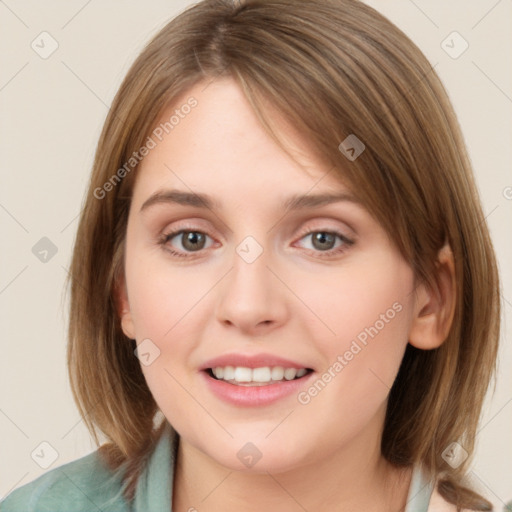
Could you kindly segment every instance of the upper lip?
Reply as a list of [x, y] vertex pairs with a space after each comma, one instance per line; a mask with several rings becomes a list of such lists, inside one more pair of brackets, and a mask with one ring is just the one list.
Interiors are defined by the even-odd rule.
[[299, 369], [304, 368], [309, 369], [310, 367], [301, 363], [270, 354], [261, 353], [252, 355], [231, 353], [233, 354], [225, 354], [209, 360], [204, 363], [199, 370], [206, 370], [211, 368], [231, 366], [236, 367], [258, 368], [265, 367], [275, 367], [279, 366], [285, 368], [294, 368]]

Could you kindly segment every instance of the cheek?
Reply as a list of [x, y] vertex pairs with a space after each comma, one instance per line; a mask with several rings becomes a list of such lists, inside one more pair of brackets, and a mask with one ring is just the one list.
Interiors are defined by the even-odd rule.
[[144, 249], [135, 244], [131, 247], [128, 243], [126, 262], [126, 276], [130, 307], [139, 353], [150, 355], [140, 357], [141, 368], [150, 389], [159, 404], [164, 396], [179, 398], [180, 388], [177, 382], [183, 382], [183, 374], [187, 371], [188, 359], [187, 355], [193, 348], [195, 341], [190, 320], [202, 306], [201, 300], [208, 289], [204, 278], [195, 273], [185, 273], [175, 266], [174, 269], [162, 256], [158, 247], [146, 254], [144, 258], [137, 257]]
[[[322, 275], [317, 274], [312, 276], [305, 273], [293, 282], [297, 284], [295, 289], [303, 302], [313, 314], [308, 316], [311, 327], [316, 323], [315, 328], [310, 334], [320, 340], [325, 340], [325, 353], [330, 354], [341, 349], [352, 340], [358, 337], [363, 342], [376, 330], [383, 333], [405, 336], [409, 319], [408, 311], [410, 306], [413, 277], [411, 269], [403, 261], [391, 255], [384, 253], [364, 261], [335, 270], [329, 269]], [[314, 316], [319, 321], [315, 323]]]
[[353, 425], [362, 425], [379, 410], [386, 400], [399, 368], [408, 340], [412, 308], [411, 291], [413, 284], [412, 270], [402, 262], [391, 259], [381, 258], [379, 263], [368, 267], [364, 265], [343, 272], [343, 276], [315, 287], [310, 281], [302, 290], [303, 295], [321, 319], [324, 326], [321, 331], [310, 331], [311, 338], [316, 340], [316, 348], [323, 356], [324, 367], [320, 371], [319, 379], [301, 395], [299, 402], [316, 411], [329, 411], [329, 421], [334, 425], [345, 422], [348, 416], [353, 419]]
[[161, 256], [149, 259], [141, 263], [127, 261], [127, 279], [130, 298], [130, 306], [138, 338], [154, 338], [156, 342], [169, 338], [182, 322], [187, 323], [188, 317], [194, 314], [197, 306], [208, 293], [214, 282], [205, 272], [194, 272], [184, 271], [177, 266], [173, 266]]
[[210, 293], [218, 279], [218, 272], [201, 271], [196, 272], [184, 271], [178, 266], [172, 265], [156, 250], [144, 261], [133, 258], [127, 252], [126, 271], [131, 310], [138, 344], [145, 343], [141, 347], [151, 354], [151, 363], [146, 365], [143, 358], [141, 367], [147, 383], [159, 406], [164, 410], [168, 419], [174, 418], [173, 411], [182, 409], [183, 405], [190, 402], [190, 395], [184, 390], [190, 388], [190, 376], [195, 370], [191, 356], [200, 344], [201, 337], [199, 333], [205, 329], [212, 310]]

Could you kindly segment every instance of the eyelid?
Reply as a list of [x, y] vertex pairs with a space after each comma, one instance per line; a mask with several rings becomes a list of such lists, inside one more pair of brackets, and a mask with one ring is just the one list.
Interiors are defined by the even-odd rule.
[[197, 226], [187, 225], [179, 225], [181, 226], [174, 227], [167, 229], [162, 230], [161, 234], [158, 238], [166, 237], [164, 238], [170, 239], [176, 236], [185, 232], [190, 232], [199, 233], [203, 234], [216, 242], [216, 237], [210, 234], [210, 230], [205, 229], [196, 225]]
[[[318, 218], [320, 219], [315, 219], [311, 222], [304, 222], [305, 226], [300, 229], [297, 239], [301, 238], [313, 232], [328, 232], [340, 235], [340, 236], [348, 241], [355, 242], [357, 239], [357, 234], [351, 226], [342, 221], [328, 218]], [[331, 224], [336, 223], [336, 226]]]
[[349, 238], [342, 232], [336, 229], [331, 229], [313, 228], [300, 236], [293, 244], [296, 244], [308, 236], [314, 233], [329, 233], [340, 239], [342, 243], [338, 246], [324, 251], [305, 248], [301, 248], [309, 254], [312, 254], [314, 258], [325, 259], [334, 259], [340, 257], [354, 245], [355, 240]]

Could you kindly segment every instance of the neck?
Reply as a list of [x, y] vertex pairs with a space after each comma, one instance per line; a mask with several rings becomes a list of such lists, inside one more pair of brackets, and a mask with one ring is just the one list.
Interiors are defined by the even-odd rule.
[[341, 512], [360, 510], [367, 512], [390, 510], [398, 512], [405, 510], [412, 469], [398, 469], [392, 466], [380, 455], [380, 438], [369, 444], [366, 435], [360, 440], [354, 438], [348, 446], [333, 452], [320, 460], [305, 464], [285, 472], [275, 473], [264, 472], [252, 473], [237, 471], [226, 468], [182, 439], [179, 444], [174, 483], [173, 512], [205, 512], [219, 510], [226, 512], [243, 510], [249, 512], [268, 509], [283, 512], [306, 510], [310, 512], [333, 510]]

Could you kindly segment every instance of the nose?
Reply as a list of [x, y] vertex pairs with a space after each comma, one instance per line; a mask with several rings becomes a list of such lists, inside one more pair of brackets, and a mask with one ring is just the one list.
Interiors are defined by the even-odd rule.
[[269, 261], [264, 252], [256, 261], [249, 263], [235, 253], [233, 268], [223, 281], [217, 306], [216, 313], [217, 319], [226, 327], [237, 329], [247, 335], [256, 336], [266, 334], [284, 324], [288, 317], [288, 308], [284, 286], [275, 276], [268, 266]]

